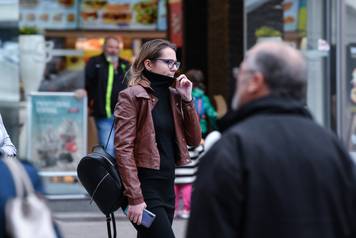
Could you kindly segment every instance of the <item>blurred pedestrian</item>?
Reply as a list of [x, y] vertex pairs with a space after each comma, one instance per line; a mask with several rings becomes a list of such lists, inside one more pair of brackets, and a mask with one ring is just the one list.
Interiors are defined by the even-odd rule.
[[[6, 156], [16, 160], [16, 148], [12, 143], [3, 123], [2, 119], [0, 114], [0, 177], [1, 175], [0, 184], [0, 237], [9, 237], [6, 231], [6, 224], [5, 207], [7, 202], [11, 199], [16, 197], [17, 193], [14, 181], [12, 174], [7, 166], [3, 160]], [[37, 193], [44, 194], [44, 190], [42, 182], [39, 176], [37, 171], [33, 165], [26, 161], [21, 161], [22, 166], [24, 167], [28, 175], [31, 180], [33, 187]], [[57, 225], [53, 223], [56, 233], [57, 237], [61, 237], [59, 229]], [[36, 238], [36, 233], [32, 235]]]
[[244, 237], [248, 238], [267, 237], [276, 238], [280, 237], [297, 238], [310, 237], [331, 238], [356, 237], [356, 180], [355, 167], [348, 153], [335, 135], [314, 122], [304, 104], [307, 78], [305, 61], [298, 51], [282, 43], [266, 42], [257, 45], [247, 52], [239, 71], [233, 106], [235, 110], [225, 123], [224, 133], [219, 141], [201, 159], [192, 199], [192, 209], [187, 231], [187, 238], [198, 237]]
[[[175, 201], [174, 189], [175, 165], [182, 165], [190, 162], [187, 145], [195, 146], [199, 145], [201, 138], [199, 123], [192, 99], [192, 84], [184, 74], [174, 78], [180, 64], [176, 57], [176, 46], [165, 40], [156, 39], [146, 42], [133, 62], [128, 83], [129, 87], [120, 93], [114, 115], [117, 121], [115, 135], [116, 158], [128, 201], [128, 218], [134, 223], [140, 238], [145, 237], [166, 238], [175, 237], [171, 226], [173, 221]], [[146, 208], [157, 216], [150, 229], [137, 225], [141, 224], [143, 209]]]
[[188, 78], [192, 81], [193, 85], [192, 94], [196, 110], [198, 114], [201, 128], [204, 139], [209, 132], [209, 124], [211, 130], [216, 130], [216, 125], [217, 113], [209, 98], [205, 93], [204, 76], [202, 71], [197, 69], [190, 69], [186, 74]]
[[[192, 189], [192, 184], [195, 180], [195, 176], [199, 161], [200, 155], [204, 150], [203, 139], [201, 144], [197, 147], [189, 147], [189, 153], [192, 160], [190, 163], [182, 166], [177, 166], [175, 172], [176, 176], [175, 183], [175, 193], [176, 197], [175, 208], [175, 215], [185, 219], [189, 218], [190, 212], [191, 195]], [[209, 130], [209, 124], [211, 129], [216, 129], [216, 123], [217, 113], [215, 109], [211, 103], [209, 97], [205, 93], [204, 76], [202, 71], [197, 69], [192, 69], [187, 71], [186, 76], [191, 80], [193, 84], [192, 95], [196, 111], [198, 115], [203, 138], [208, 134]], [[184, 207], [181, 209], [181, 201]]]
[[0, 113], [0, 154], [4, 154], [8, 156], [12, 157], [16, 156], [16, 149], [11, 140], [4, 125], [1, 115]]
[[[0, 183], [0, 237], [9, 237], [6, 231], [6, 224], [5, 207], [7, 202], [11, 199], [16, 198], [16, 191], [15, 187], [14, 180], [7, 166], [3, 160], [4, 154], [0, 154], [0, 172], [1, 176]], [[29, 177], [36, 192], [43, 195], [44, 193], [44, 189], [43, 184], [40, 177], [39, 177], [37, 169], [30, 163], [26, 161], [21, 161], [22, 166], [24, 167]], [[61, 237], [61, 233], [57, 224], [53, 223], [54, 229], [58, 238]], [[33, 237], [36, 237], [36, 234], [33, 234]], [[15, 159], [17, 158], [12, 158]]]
[[[117, 102], [118, 94], [121, 90], [125, 89], [126, 85], [124, 81], [125, 75], [129, 67], [129, 63], [118, 56], [120, 51], [121, 40], [111, 36], [105, 39], [103, 47], [103, 53], [97, 56], [90, 58], [85, 67], [85, 88], [87, 92], [90, 115], [94, 117], [98, 133], [99, 141], [101, 145], [105, 146], [113, 123], [113, 114], [114, 108]], [[107, 148], [107, 152], [114, 156], [114, 138], [112, 135]]]
[[[204, 152], [204, 141], [202, 140], [201, 144], [197, 147], [189, 147], [189, 153], [192, 160], [190, 163], [185, 165], [176, 167], [175, 173], [176, 175], [175, 183], [176, 205], [175, 204], [176, 215], [184, 219], [189, 218], [190, 210], [191, 196], [192, 188], [192, 184], [195, 180], [195, 176], [198, 166], [200, 154]], [[217, 113], [215, 109], [211, 103], [209, 97], [205, 94], [204, 76], [202, 71], [197, 69], [192, 69], [187, 71], [186, 76], [191, 80], [193, 84], [192, 95], [196, 111], [198, 115], [203, 138], [208, 135], [210, 125], [210, 129], [216, 129], [216, 125]], [[183, 203], [183, 207], [184, 208], [180, 209], [181, 205], [181, 201]]]
[[196, 172], [198, 168], [199, 160], [201, 155], [204, 151], [204, 140], [202, 140], [200, 145], [195, 147], [189, 146], [188, 149], [189, 155], [191, 159], [191, 162], [185, 165], [179, 166], [176, 167], [175, 172], [176, 177], [175, 178], [175, 184], [174, 188], [175, 192], [175, 217], [180, 217], [184, 219], [188, 219], [190, 214], [191, 198], [192, 188], [192, 184], [195, 180], [196, 176]]

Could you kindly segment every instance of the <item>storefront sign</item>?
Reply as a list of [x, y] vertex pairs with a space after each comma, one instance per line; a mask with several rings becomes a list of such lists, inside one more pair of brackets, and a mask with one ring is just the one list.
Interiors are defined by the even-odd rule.
[[93, 29], [126, 30], [150, 30], [167, 31], [167, 0], [22, 0], [20, 7], [20, 28], [33, 27], [40, 29]]
[[78, 0], [21, 0], [20, 3], [20, 28], [31, 27], [35, 27], [39, 29], [73, 29], [77, 28], [77, 18]]
[[167, 4], [168, 0], [159, 0], [158, 11], [158, 15], [157, 30], [160, 31], [166, 31], [167, 29]]
[[78, 99], [74, 97], [74, 93], [32, 93], [29, 98], [28, 111], [29, 120], [28, 147], [28, 158], [36, 164], [42, 171], [51, 172], [68, 172], [75, 171], [79, 160], [86, 154], [87, 142], [87, 98]]
[[283, 13], [284, 31], [288, 32], [289, 31], [295, 31], [297, 30], [298, 18], [299, 4], [299, 0], [284, 0], [282, 6], [283, 4]]
[[[95, 0], [82, 0], [80, 7], [80, 28], [87, 29], [94, 29], [141, 30], [165, 30], [162, 21], [164, 21], [165, 15], [166, 0], [103, 0], [99, 1]], [[159, 3], [159, 1], [164, 3]]]
[[297, 31], [301, 33], [306, 31], [307, 17], [307, 0], [284, 0], [282, 4], [283, 8], [283, 17], [284, 31], [287, 32], [293, 32]]

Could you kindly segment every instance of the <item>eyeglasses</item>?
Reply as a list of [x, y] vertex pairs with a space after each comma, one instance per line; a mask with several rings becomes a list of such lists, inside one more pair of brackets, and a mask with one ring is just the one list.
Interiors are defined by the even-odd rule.
[[174, 69], [173, 68], [175, 65], [176, 69], [179, 69], [181, 63], [180, 62], [169, 59], [162, 59], [158, 58], [156, 59], [152, 59], [154, 60], [158, 60], [163, 62], [168, 65], [169, 70], [170, 69]]

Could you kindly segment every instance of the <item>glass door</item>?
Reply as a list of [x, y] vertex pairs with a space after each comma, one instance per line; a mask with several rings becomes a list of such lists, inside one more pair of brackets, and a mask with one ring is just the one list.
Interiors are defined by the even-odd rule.
[[332, 56], [335, 52], [335, 48], [332, 36], [332, 11], [331, 0], [321, 1], [308, 0], [306, 1], [299, 1], [299, 4], [305, 4], [305, 12], [307, 21], [306, 25], [305, 38], [302, 39], [301, 48], [307, 62], [308, 70], [307, 103], [308, 107], [311, 111], [316, 121], [326, 127], [332, 128], [334, 120], [332, 114], [332, 105], [334, 91], [333, 82], [334, 77], [331, 75], [333, 71]]
[[338, 49], [337, 54], [337, 74], [338, 78], [337, 91], [337, 109], [338, 121], [337, 125], [338, 133], [346, 144], [350, 153], [356, 162], [356, 29], [354, 25], [356, 21], [356, 1], [352, 0], [342, 0], [337, 2], [337, 16], [336, 18], [338, 27], [337, 38]]
[[332, 103], [332, 99], [331, 95], [332, 91], [331, 62], [331, 56], [335, 49], [332, 42], [331, 25], [331, 0], [322, 1], [308, 0], [245, 0], [244, 4], [245, 20], [245, 50], [251, 48], [255, 43], [267, 40], [283, 41], [300, 50], [307, 60], [308, 70], [307, 105], [312, 112], [317, 122], [327, 127], [332, 127], [331, 107]]

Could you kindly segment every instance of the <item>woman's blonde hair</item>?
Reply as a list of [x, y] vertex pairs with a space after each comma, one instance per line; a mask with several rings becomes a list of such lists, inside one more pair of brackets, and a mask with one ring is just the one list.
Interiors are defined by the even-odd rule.
[[144, 61], [147, 59], [153, 60], [159, 58], [161, 55], [161, 51], [166, 48], [170, 48], [176, 51], [176, 45], [166, 40], [160, 39], [155, 39], [147, 42], [143, 44], [140, 50], [138, 55], [135, 58], [130, 68], [127, 85], [130, 86], [136, 85], [139, 81], [143, 79], [143, 71], [145, 68]]

